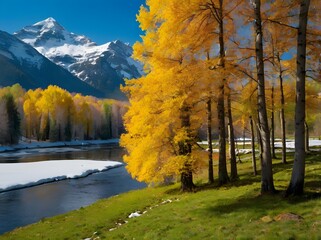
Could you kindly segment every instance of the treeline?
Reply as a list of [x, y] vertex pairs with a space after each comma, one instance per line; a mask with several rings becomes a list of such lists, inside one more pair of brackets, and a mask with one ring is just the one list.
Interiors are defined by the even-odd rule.
[[[127, 170], [138, 180], [153, 183], [179, 178], [183, 190], [191, 191], [194, 187], [193, 174], [207, 165], [209, 183], [214, 182], [212, 134], [217, 133], [219, 153], [217, 182], [221, 185], [238, 179], [235, 138], [235, 132], [246, 128], [252, 140], [253, 158], [253, 173], [257, 173], [257, 157], [261, 165], [261, 193], [274, 193], [272, 158], [275, 157], [274, 139], [277, 135], [282, 138], [282, 161], [286, 164], [286, 133], [295, 134], [295, 159], [292, 177], [286, 194], [302, 194], [304, 184], [305, 151], [308, 147], [306, 134], [310, 124], [317, 122], [321, 112], [316, 111], [320, 106], [319, 96], [320, 86], [312, 80], [320, 80], [320, 53], [321, 33], [319, 28], [320, 8], [318, 1], [301, 0], [289, 1], [279, 0], [273, 1], [255, 0], [251, 1], [201, 0], [180, 1], [174, 0], [163, 1], [147, 0], [146, 6], [142, 6], [137, 18], [141, 28], [145, 33], [141, 42], [134, 44], [134, 57], [144, 64], [146, 75], [138, 79], [128, 80], [123, 90], [128, 93], [131, 105], [124, 118], [127, 133], [122, 136], [121, 143], [129, 151], [124, 160], [128, 163]], [[201, 151], [198, 144], [200, 131], [204, 131], [204, 126], [207, 134], [208, 152]], [[255, 139], [259, 146], [260, 156], [255, 156]], [[278, 122], [279, 135], [275, 131], [275, 122]], [[228, 159], [230, 170], [228, 174]]]
[[78, 140], [101, 139], [106, 139], [119, 137], [124, 130], [122, 122], [122, 117], [126, 110], [126, 104], [118, 101], [105, 99], [100, 99], [90, 96], [83, 96], [80, 94], [71, 94], [67, 91], [56, 86], [50, 86], [46, 89], [38, 89], [26, 91], [18, 84], [9, 87], [1, 88], [0, 93], [0, 144], [16, 144], [21, 137], [41, 141], [65, 141]]

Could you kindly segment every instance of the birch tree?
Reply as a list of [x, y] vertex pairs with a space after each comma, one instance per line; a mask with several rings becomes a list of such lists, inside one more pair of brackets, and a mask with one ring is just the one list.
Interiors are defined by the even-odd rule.
[[297, 42], [297, 56], [296, 89], [296, 95], [295, 118], [295, 150], [294, 163], [291, 178], [291, 180], [286, 192], [287, 195], [299, 195], [303, 193], [305, 172], [305, 105], [305, 89], [306, 67], [306, 44], [308, 21], [308, 16], [310, 4], [310, 0], [301, 0], [300, 3], [300, 10], [298, 31]]
[[275, 192], [272, 169], [272, 159], [271, 154], [270, 135], [267, 114], [266, 106], [265, 89], [265, 78], [264, 65], [263, 56], [264, 58], [263, 49], [263, 34], [261, 16], [261, 0], [256, 0], [252, 2], [254, 13], [254, 21], [255, 33], [256, 65], [257, 70], [258, 92], [258, 116], [259, 120], [258, 127], [260, 134], [262, 145], [262, 155], [261, 168], [262, 172], [261, 177], [261, 192], [264, 193], [268, 192], [272, 193]]

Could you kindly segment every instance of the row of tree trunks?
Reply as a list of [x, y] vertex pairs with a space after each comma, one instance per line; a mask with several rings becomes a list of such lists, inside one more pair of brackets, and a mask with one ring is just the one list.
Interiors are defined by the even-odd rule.
[[[230, 176], [231, 180], [236, 180], [238, 177], [237, 168], [235, 140], [232, 112], [231, 105], [231, 97], [230, 92], [228, 93], [227, 102], [228, 127], [229, 144], [230, 166]], [[208, 152], [208, 180], [210, 184], [214, 182], [213, 161], [213, 155], [212, 132], [212, 107], [211, 98], [209, 98], [207, 102], [207, 130]], [[221, 165], [221, 169], [219, 166], [219, 172], [226, 172], [224, 175], [224, 179], [226, 180], [227, 170], [222, 167], [223, 163], [226, 167], [226, 161], [219, 161], [219, 165]], [[225, 151], [226, 152], [226, 143], [225, 143], [223, 147], [224, 149], [222, 150], [220, 144], [220, 152]], [[222, 181], [220, 184], [224, 184]], [[226, 159], [226, 153], [225, 154]], [[221, 155], [224, 156], [224, 154]], [[226, 123], [221, 123], [224, 124]]]
[[[296, 104], [295, 117], [295, 156], [293, 170], [290, 184], [287, 190], [287, 194], [299, 195], [303, 192], [305, 166], [304, 167], [305, 153], [308, 149], [308, 127], [305, 121], [305, 80], [306, 72], [305, 68], [306, 60], [306, 34], [308, 13], [310, 0], [301, 0], [298, 35], [297, 70]], [[265, 83], [263, 55], [263, 35], [261, 17], [261, 0], [254, 0], [253, 4], [255, 20], [256, 41], [255, 39], [256, 59], [257, 77], [258, 85], [257, 89], [258, 93], [258, 138], [261, 151], [261, 193], [275, 193], [273, 178], [272, 165], [272, 157], [276, 158], [274, 143], [274, 87], [272, 87], [272, 108], [271, 125], [272, 143], [270, 144], [270, 136], [265, 98]], [[226, 146], [224, 100], [224, 89], [225, 79], [222, 79], [217, 102], [219, 126], [219, 184], [223, 184], [229, 181], [226, 166]], [[283, 79], [280, 58], [278, 57], [280, 69], [279, 75], [281, 96], [281, 108], [280, 115], [282, 135], [282, 162], [286, 164], [286, 138], [284, 105]], [[228, 94], [227, 102], [229, 126], [231, 169], [231, 179], [237, 176], [234, 137], [230, 101], [230, 95]], [[223, 69], [225, 59], [223, 21], [219, 21], [220, 64]], [[209, 153], [209, 163], [211, 164], [209, 170], [209, 182], [213, 182], [212, 153], [211, 132], [210, 119], [208, 117]], [[252, 141], [252, 153], [253, 171], [256, 175], [256, 169], [253, 119], [250, 118]], [[220, 6], [217, 10], [219, 19], [223, 20], [222, 10], [223, 0], [219, 0]], [[211, 116], [211, 110], [208, 110], [208, 116]], [[208, 107], [211, 107], [208, 102]]]
[[[261, 189], [262, 193], [268, 192], [272, 193], [275, 192], [272, 169], [272, 158], [276, 158], [274, 141], [275, 137], [274, 120], [274, 87], [272, 87], [272, 94], [271, 139], [270, 137], [265, 98], [265, 84], [263, 54], [263, 36], [261, 16], [261, 0], [254, 0], [253, 4], [255, 19], [255, 23], [256, 39], [255, 43], [256, 53], [256, 60], [258, 87], [258, 130], [261, 153], [261, 166], [262, 170]], [[225, 92], [224, 87], [225, 79], [223, 79], [219, 88], [219, 93], [217, 103], [219, 126], [219, 184], [223, 184], [229, 181], [226, 166], [226, 139], [225, 116], [224, 108], [225, 108], [224, 98]], [[228, 127], [230, 147], [231, 169], [231, 179], [237, 178], [237, 173], [234, 136], [231, 111], [231, 101], [230, 96], [228, 93], [227, 102]], [[297, 103], [301, 101], [305, 104], [305, 100], [299, 99], [300, 90], [305, 97], [305, 93], [299, 85], [300, 73], [305, 79], [305, 69], [302, 71], [302, 58], [299, 62], [300, 55], [305, 60], [306, 52], [299, 51], [300, 45], [302, 48], [302, 42], [300, 42], [300, 36], [302, 39], [302, 22], [301, 18], [308, 17], [302, 15], [303, 8], [309, 5], [309, 1], [302, 0], [300, 14], [300, 23], [298, 37], [298, 67], [297, 74], [298, 78], [297, 85]], [[286, 138], [284, 106], [284, 97], [282, 71], [280, 62], [280, 58], [278, 58], [280, 69], [279, 75], [281, 96], [281, 109], [280, 113], [282, 136], [282, 162], [286, 164]], [[219, 21], [220, 66], [224, 69], [225, 65], [224, 33], [223, 18], [223, 0], [219, 0], [219, 8], [216, 8]], [[208, 117], [209, 167], [209, 181], [211, 184], [214, 180], [213, 173], [212, 145], [210, 120]], [[255, 175], [256, 173], [255, 152], [253, 132], [253, 121], [251, 118], [250, 122], [251, 126], [252, 137], [253, 169]], [[296, 104], [296, 133], [298, 128], [298, 116], [305, 118], [305, 112], [302, 116], [302, 106]], [[300, 142], [304, 141], [304, 150], [308, 152], [308, 138], [302, 138], [302, 134], [299, 142], [296, 134], [296, 150]], [[296, 151], [296, 156], [301, 159], [305, 157], [299, 151]], [[303, 120], [303, 128], [308, 129], [307, 125]], [[210, 116], [210, 112], [208, 109], [208, 116]], [[301, 109], [299, 114], [297, 109]], [[210, 107], [208, 102], [207, 107]]]
[[[237, 167], [236, 153], [235, 140], [232, 111], [231, 104], [231, 96], [229, 91], [227, 98], [227, 107], [228, 127], [229, 145], [230, 167], [230, 176], [231, 180], [235, 180], [238, 178]], [[206, 105], [207, 105], [207, 130], [208, 152], [208, 179], [209, 183], [213, 183], [214, 181], [213, 164], [213, 155], [212, 132], [212, 107], [211, 98], [209, 98]], [[226, 159], [224, 164], [224, 161], [219, 161], [220, 164], [222, 164], [226, 165]], [[219, 168], [224, 172], [228, 171], [223, 168]], [[222, 150], [220, 146], [220, 151], [226, 151], [226, 148]], [[226, 145], [226, 142], [223, 147], [223, 149]], [[224, 173], [224, 177], [225, 179], [225, 175]], [[226, 153], [225, 156], [226, 158]]]

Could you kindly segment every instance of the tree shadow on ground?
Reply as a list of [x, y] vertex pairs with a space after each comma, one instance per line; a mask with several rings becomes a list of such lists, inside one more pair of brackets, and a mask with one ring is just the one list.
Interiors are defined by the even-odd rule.
[[[257, 176], [250, 172], [243, 173], [239, 174], [238, 179], [223, 185], [219, 185], [218, 180], [219, 179], [215, 179], [214, 183], [200, 183], [196, 185], [192, 192], [196, 192], [216, 189], [217, 191], [221, 188], [227, 189], [235, 187], [239, 187], [251, 185], [255, 184], [259, 184], [261, 180], [261, 170], [257, 170]], [[287, 156], [288, 162], [285, 164], [280, 161], [281, 157], [279, 156], [277, 160], [274, 160], [273, 167], [273, 175], [284, 172], [283, 178], [287, 174], [286, 179], [277, 179], [276, 183], [279, 183], [276, 190], [278, 195], [283, 196], [285, 195], [285, 190], [287, 186], [291, 179], [291, 174], [293, 165], [293, 161], [294, 153], [289, 153]], [[304, 200], [310, 199], [317, 198], [321, 195], [321, 181], [316, 181], [321, 175], [314, 173], [310, 171], [307, 171], [306, 176], [305, 190], [304, 197], [301, 196], [297, 198]], [[320, 152], [314, 152], [309, 154], [306, 160], [307, 165], [316, 163], [321, 162], [321, 157]], [[179, 187], [167, 190], [165, 193], [171, 195], [183, 193]], [[321, 171], [321, 166], [319, 167], [315, 166], [313, 169], [319, 168]], [[261, 191], [258, 187], [258, 193]], [[281, 189], [279, 189], [281, 184]]]
[[217, 205], [209, 207], [204, 210], [216, 216], [218, 216], [234, 212], [242, 211], [247, 210], [245, 211], [261, 212], [263, 213], [270, 209], [272, 209], [276, 207], [282, 207], [286, 205], [284, 200], [280, 195], [276, 196], [266, 196], [256, 195], [258, 196], [247, 197], [243, 197], [245, 196], [232, 200], [234, 201], [223, 199], [219, 200]]
[[307, 192], [303, 195], [298, 197], [284, 198], [283, 192], [279, 192], [278, 194], [269, 194], [261, 195], [259, 194], [254, 196], [246, 197], [243, 195], [242, 197], [231, 200], [232, 199], [223, 199], [219, 200], [215, 206], [207, 207], [204, 211], [216, 216], [220, 216], [231, 213], [238, 212], [242, 212], [246, 211], [261, 216], [268, 214], [268, 211], [278, 209], [282, 210], [287, 211], [287, 209], [293, 209], [290, 205], [295, 205], [317, 199], [321, 199], [321, 194], [314, 192]]

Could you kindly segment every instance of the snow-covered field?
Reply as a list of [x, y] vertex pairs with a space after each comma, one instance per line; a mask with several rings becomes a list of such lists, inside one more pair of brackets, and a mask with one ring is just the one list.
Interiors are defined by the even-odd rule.
[[[321, 140], [314, 139], [310, 139], [309, 142], [309, 146], [312, 147], [321, 147]], [[294, 141], [287, 141], [286, 144], [287, 152], [293, 152], [295, 148], [295, 144]], [[236, 149], [236, 154], [248, 154], [252, 152], [252, 150], [250, 149], [245, 149], [240, 148]], [[274, 145], [276, 148], [282, 148], [282, 142], [278, 142], [281, 140], [279, 139], [277, 139], [277, 143], [276, 141]], [[219, 152], [218, 145], [218, 143], [214, 143], [213, 146], [213, 152]], [[206, 141], [198, 142], [198, 144], [201, 144], [206, 145], [209, 143]], [[251, 144], [251, 139], [245, 139], [246, 144]], [[243, 143], [239, 142], [237, 142], [239, 146], [242, 146]], [[242, 141], [244, 140], [242, 139], [241, 139]], [[258, 151], [258, 149], [255, 150]], [[240, 140], [239, 138], [238, 141]]]
[[[309, 146], [311, 147], [320, 146], [321, 148], [321, 140], [314, 139], [310, 139], [309, 142]], [[287, 141], [286, 143], [286, 147], [289, 149], [294, 149], [294, 141]], [[282, 148], [282, 143], [278, 138], [277, 142], [275, 142], [274, 146], [277, 148]], [[202, 144], [206, 145], [209, 143], [206, 141], [201, 141], [203, 142], [198, 142], [198, 144]], [[251, 139], [245, 139], [246, 144], [251, 144]], [[243, 139], [238, 139], [238, 144], [241, 145], [244, 143], [239, 141], [243, 141]], [[213, 146], [213, 147], [217, 147], [218, 145], [218, 143], [214, 143]]]
[[[309, 139], [309, 145], [310, 147], [321, 146], [321, 140], [311, 139]], [[290, 149], [294, 149], [295, 148], [295, 144], [294, 141], [287, 141], [286, 144], [286, 148]], [[275, 144], [274, 144], [276, 148], [282, 148], [282, 143], [280, 142], [275, 142]]]
[[48, 161], [27, 163], [1, 164], [0, 171], [0, 192], [27, 187], [33, 186], [45, 183], [66, 179], [84, 177], [96, 172], [100, 172], [108, 169], [117, 167], [123, 165], [122, 163], [113, 161], [105, 161], [83, 160], [61, 160], [57, 161]]

